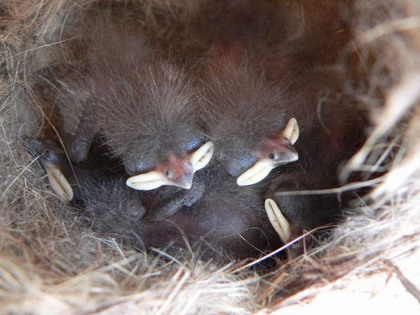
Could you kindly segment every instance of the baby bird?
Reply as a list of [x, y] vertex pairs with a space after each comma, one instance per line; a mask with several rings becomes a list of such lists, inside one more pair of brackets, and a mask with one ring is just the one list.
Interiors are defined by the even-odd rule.
[[269, 187], [266, 193], [266, 206], [270, 211], [277, 206], [291, 226], [289, 235], [283, 235], [283, 241], [287, 242], [292, 238], [302, 234], [303, 230], [309, 230], [337, 223], [343, 216], [343, 210], [350, 199], [355, 197], [355, 191], [348, 192], [336, 190], [341, 186], [338, 177], [341, 165], [355, 153], [365, 141], [365, 129], [367, 124], [366, 113], [359, 109], [353, 103], [352, 98], [340, 92], [338, 75], [335, 71], [324, 69], [313, 69], [301, 74], [289, 89], [299, 91], [302, 98], [299, 107], [292, 104], [289, 109], [290, 113], [300, 121], [300, 137], [296, 145], [299, 155], [299, 161], [293, 165], [288, 165], [280, 171], [272, 173], [268, 179]]
[[[119, 19], [108, 13], [92, 17], [86, 22], [81, 22], [82, 29], [78, 47], [84, 68], [78, 77], [68, 79], [62, 90], [71, 89], [73, 94], [77, 94], [77, 90], [88, 90], [78, 125], [69, 145], [69, 156], [75, 162], [86, 160], [91, 144], [98, 138], [102, 138], [114, 156], [120, 157], [127, 173], [131, 176], [127, 181], [127, 185], [137, 190], [151, 190], [164, 185], [170, 185], [187, 189], [191, 188], [194, 173], [208, 164], [213, 152], [213, 144], [205, 141], [204, 134], [198, 122], [197, 100], [192, 83], [184, 69], [160, 57], [157, 49], [154, 48], [140, 29], [133, 27], [130, 20]], [[60, 106], [74, 106], [71, 98], [66, 102], [62, 102]]]
[[[200, 184], [206, 187], [201, 198], [191, 206], [183, 206], [173, 215], [164, 220], [155, 221], [146, 215], [141, 224], [136, 228], [136, 232], [148, 247], [166, 247], [171, 243], [174, 249], [187, 247], [186, 240], [194, 247], [199, 247], [205, 259], [224, 256], [223, 260], [252, 258], [271, 251], [279, 247], [281, 243], [264, 210], [261, 188], [257, 185], [245, 187], [238, 186], [235, 179], [227, 173], [217, 164], [213, 164], [199, 173], [195, 176], [193, 188]], [[158, 230], [160, 235], [155, 235]]]
[[[172, 252], [193, 247], [199, 249], [203, 259], [219, 259], [225, 261], [229, 259], [242, 259], [256, 256], [279, 246], [279, 240], [264, 212], [260, 188], [256, 187], [238, 187], [233, 178], [216, 165], [205, 169], [195, 176], [193, 188], [200, 187], [198, 197], [187, 198], [178, 194], [165, 200], [160, 199], [155, 195], [161, 191], [136, 191], [126, 187], [122, 170], [113, 170], [108, 168], [108, 157], [98, 150], [102, 147], [94, 145], [93, 152], [85, 162], [73, 164], [73, 172], [70, 171], [70, 165], [63, 151], [49, 141], [29, 140], [27, 145], [31, 152], [38, 156], [41, 163], [47, 170], [52, 188], [61, 195], [61, 187], [66, 187], [67, 195], [72, 194], [72, 202], [84, 212], [95, 229], [124, 241], [141, 250], [149, 250], [153, 248], [161, 248]], [[156, 212], [169, 212], [166, 208], [173, 209], [176, 203], [176, 210], [163, 219], [153, 217]]]
[[289, 114], [288, 106], [293, 96], [289, 95], [285, 85], [269, 83], [265, 78], [263, 71], [247, 61], [246, 56], [238, 61], [228, 55], [209, 62], [202, 74], [202, 83], [205, 101], [201, 108], [207, 129], [208, 136], [217, 148], [215, 157], [224, 167], [231, 176], [237, 177], [237, 184], [241, 186], [250, 185], [260, 182], [276, 167], [298, 160], [298, 154], [293, 145], [299, 137], [299, 128], [296, 119]]

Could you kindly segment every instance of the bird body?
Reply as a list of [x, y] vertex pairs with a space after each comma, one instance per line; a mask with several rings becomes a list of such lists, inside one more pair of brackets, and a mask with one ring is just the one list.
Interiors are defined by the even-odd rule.
[[[110, 162], [104, 153], [96, 151], [102, 148], [94, 144], [93, 152], [86, 161], [73, 165], [73, 171], [63, 151], [49, 141], [29, 140], [28, 146], [44, 167], [49, 166], [48, 172], [54, 171], [62, 174], [64, 179], [74, 192], [73, 204], [83, 212], [94, 229], [125, 241], [138, 249], [147, 250], [154, 248], [159, 248], [171, 251], [193, 247], [200, 249], [203, 256], [209, 259], [214, 257], [224, 260], [252, 257], [278, 246], [279, 241], [264, 212], [263, 201], [260, 191], [261, 187], [238, 187], [233, 178], [216, 165], [205, 169], [195, 176], [191, 196], [175, 194], [164, 199], [160, 198], [161, 190], [151, 191], [137, 191], [125, 186], [123, 170], [111, 169], [106, 167]], [[155, 212], [167, 214], [165, 218], [155, 216]]]
[[[182, 67], [162, 58], [141, 30], [134, 29], [129, 21], [122, 21], [111, 15], [103, 14], [82, 24], [79, 40], [81, 65], [78, 76], [69, 78], [65, 85], [66, 89], [71, 89], [73, 94], [87, 90], [87, 96], [82, 109], [79, 123], [68, 145], [70, 158], [75, 162], [86, 160], [91, 144], [98, 138], [102, 138], [112, 154], [120, 158], [128, 174], [132, 176], [127, 183], [132, 189], [149, 190], [165, 185], [171, 185], [189, 189], [195, 172], [207, 164], [213, 152], [213, 145], [209, 143], [203, 148], [204, 134], [200, 128], [197, 107], [197, 98], [191, 81]], [[71, 98], [64, 102], [58, 101], [60, 107], [71, 107], [73, 102]]]
[[298, 231], [308, 230], [337, 223], [342, 219], [344, 209], [350, 199], [355, 197], [354, 192], [347, 193], [336, 189], [342, 185], [339, 180], [340, 167], [360, 148], [366, 139], [365, 130], [368, 124], [364, 111], [354, 106], [354, 100], [343, 92], [338, 84], [339, 76], [336, 71], [329, 69], [308, 69], [293, 83], [292, 90], [299, 91], [300, 105], [290, 107], [290, 112], [300, 123], [300, 137], [295, 146], [299, 154], [299, 162], [287, 165], [282, 170], [273, 172], [268, 179], [269, 187], [265, 197], [273, 199], [286, 217]]

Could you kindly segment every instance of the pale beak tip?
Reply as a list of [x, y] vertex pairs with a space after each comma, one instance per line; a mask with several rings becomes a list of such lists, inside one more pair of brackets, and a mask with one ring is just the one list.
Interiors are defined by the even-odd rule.
[[240, 178], [238, 178], [236, 182], [238, 186], [248, 186], [254, 184], [253, 182], [247, 181]]
[[166, 184], [166, 180], [164, 176], [160, 173], [155, 171], [151, 171], [151, 172], [143, 174], [136, 175], [129, 177], [126, 181], [126, 185], [131, 188], [137, 190], [152, 190]]
[[291, 230], [289, 221], [285, 217], [275, 201], [270, 198], [266, 199], [264, 204], [266, 212], [270, 222], [275, 230], [278, 234], [282, 242], [286, 244], [290, 241], [291, 235]]
[[256, 184], [260, 182], [266, 178], [274, 167], [273, 166], [271, 161], [263, 159], [259, 161], [243, 173], [237, 178], [237, 185], [242, 186], [246, 186]]
[[211, 141], [209, 141], [203, 145], [193, 153], [191, 155], [191, 162], [193, 166], [193, 171], [195, 172], [205, 167], [210, 161], [213, 155], [214, 151], [214, 143]]

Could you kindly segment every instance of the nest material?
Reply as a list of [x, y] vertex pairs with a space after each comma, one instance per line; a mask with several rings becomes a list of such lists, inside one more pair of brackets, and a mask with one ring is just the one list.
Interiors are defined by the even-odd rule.
[[[221, 266], [198, 261], [192, 252], [185, 252], [176, 257], [169, 257], [163, 250], [148, 256], [123, 247], [110, 237], [92, 232], [79, 213], [60, 202], [48, 188], [40, 166], [25, 151], [22, 138], [26, 136], [37, 136], [52, 117], [43, 115], [39, 103], [31, 89], [32, 74], [60, 58], [54, 48], [59, 42], [62, 20], [72, 22], [71, 12], [84, 9], [91, 1], [51, 1], [4, 2], [0, 4], [1, 74], [0, 200], [0, 309], [7, 314], [96, 314], [171, 313], [175, 314], [220, 313], [244, 314], [277, 312], [291, 314], [305, 310], [325, 311], [327, 306], [335, 310], [357, 305], [364, 310], [395, 309], [395, 305], [404, 305], [404, 313], [415, 312], [420, 298], [418, 278], [420, 231], [418, 224], [420, 208], [420, 58], [420, 5], [415, 1], [342, 1], [350, 8], [335, 15], [336, 22], [350, 25], [352, 37], [345, 49], [330, 58], [345, 66], [347, 89], [358, 99], [358, 105], [370, 111], [373, 125], [368, 141], [343, 170], [343, 179], [354, 171], [368, 179], [373, 172], [383, 175], [357, 185], [374, 188], [354, 209], [348, 209], [348, 219], [335, 229], [334, 233], [316, 249], [265, 274], [256, 274], [250, 266], [256, 263]], [[146, 25], [161, 38], [166, 40], [188, 33], [184, 29], [172, 25], [187, 25], [198, 10], [199, 1], [145, 1], [139, 1]], [[291, 34], [297, 45], [309, 38], [307, 51], [325, 51], [319, 55], [319, 60], [328, 58], [327, 42], [321, 35], [329, 32], [325, 17], [338, 10], [334, 1], [326, 1], [322, 6], [309, 1], [297, 5], [292, 1], [283, 1], [297, 17], [300, 11], [299, 27]]]

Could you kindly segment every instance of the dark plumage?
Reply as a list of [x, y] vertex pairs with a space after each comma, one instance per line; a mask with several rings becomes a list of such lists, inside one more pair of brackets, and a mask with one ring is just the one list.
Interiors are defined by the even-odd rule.
[[[273, 168], [297, 160], [297, 153], [292, 146], [298, 135], [298, 126], [285, 109], [285, 99], [289, 97], [285, 90], [287, 77], [282, 84], [268, 82], [267, 78], [271, 79], [271, 75], [263, 65], [268, 61], [277, 68], [286, 69], [282, 75], [286, 77], [293, 60], [285, 56], [288, 49], [281, 49], [282, 58], [272, 58], [274, 52], [276, 57], [280, 54], [278, 46], [287, 39], [286, 20], [279, 2], [239, 0], [241, 1], [206, 1], [189, 30], [194, 36], [189, 44], [196, 46], [193, 51], [202, 51], [194, 73], [201, 83], [203, 100], [201, 109], [203, 121], [210, 140], [215, 143], [215, 156], [231, 176], [237, 177], [238, 185], [252, 185], [264, 179]], [[283, 132], [288, 125], [287, 132]]]
[[[78, 162], [86, 159], [90, 146], [97, 137], [102, 138], [109, 148], [112, 154], [120, 158], [128, 174], [132, 176], [127, 182], [130, 187], [142, 190], [150, 190], [165, 184], [190, 189], [194, 172], [206, 165], [211, 157], [213, 148], [211, 143], [203, 144], [205, 139], [198, 123], [197, 99], [191, 82], [183, 69], [170, 61], [163, 59], [135, 23], [105, 13], [101, 13], [86, 22], [82, 22], [80, 39], [78, 40], [81, 63], [84, 67], [78, 70], [79, 74], [66, 78], [63, 90], [70, 89], [72, 94], [78, 94], [77, 91], [87, 91], [87, 95], [80, 118], [79, 124], [69, 145], [69, 155], [73, 161]], [[60, 106], [74, 106], [71, 97], [67, 102], [63, 102]]]
[[[319, 74], [306, 70], [294, 52], [282, 53], [279, 42], [265, 36], [270, 28], [281, 30], [281, 24], [275, 13], [265, 25], [262, 13], [254, 21], [250, 10], [244, 17], [233, 2], [230, 14], [235, 18], [223, 20], [223, 26], [234, 25], [233, 32], [212, 29], [205, 37], [216, 34], [212, 48], [206, 52], [208, 59], [195, 69], [200, 81], [202, 95], [196, 96], [196, 86], [185, 69], [171, 59], [168, 48], [165, 58], [133, 20], [108, 13], [94, 14], [80, 24], [80, 37], [73, 46], [79, 69], [64, 77], [59, 102], [66, 90], [71, 90], [70, 96], [87, 90], [79, 124], [69, 146], [71, 160], [81, 163], [92, 153], [94, 159], [110, 158], [89, 148], [99, 137], [115, 160], [102, 163], [98, 174], [91, 174], [83, 163], [76, 166], [83, 193], [77, 194], [82, 206], [93, 218], [98, 229], [111, 229], [118, 235], [126, 235], [126, 230], [143, 242], [145, 247], [182, 242], [182, 230], [187, 238], [195, 241], [202, 236], [211, 244], [222, 243], [222, 247], [234, 251], [233, 246], [219, 240], [247, 228], [267, 230], [268, 223], [261, 211], [263, 191], [258, 187], [236, 187], [234, 182], [242, 186], [255, 184], [267, 177], [265, 196], [277, 202], [291, 224], [299, 231], [335, 221], [342, 214], [334, 196], [283, 196], [282, 191], [328, 188], [337, 185], [336, 172], [340, 162], [351, 155], [360, 142], [360, 116], [337, 98], [325, 105], [319, 95], [329, 90], [336, 94], [336, 78], [325, 72]], [[140, 193], [126, 189], [123, 183], [124, 173], [107, 169], [118, 168], [119, 161], [130, 176], [127, 185], [136, 189], [154, 191]], [[116, 220], [111, 219], [132, 208], [141, 208], [141, 225], [138, 217]], [[193, 178], [195, 171], [206, 166], [213, 153], [213, 141], [216, 148], [216, 163]], [[257, 248], [262, 248], [261, 237], [251, 233], [250, 240]], [[69, 97], [59, 106], [71, 108], [74, 101]], [[170, 232], [155, 236], [159, 226]], [[249, 21], [253, 21], [251, 29], [242, 29]], [[299, 135], [298, 123], [304, 136], [295, 143]], [[70, 173], [69, 180], [73, 184], [78, 182]], [[281, 169], [270, 175], [271, 170], [282, 165]], [[195, 63], [182, 55], [183, 62]], [[155, 189], [163, 185], [179, 186]], [[265, 12], [268, 2], [260, 9]], [[192, 189], [185, 192], [177, 187]], [[238, 2], [239, 7], [249, 2]]]
[[268, 82], [264, 76], [264, 70], [250, 63], [244, 54], [239, 60], [229, 57], [222, 57], [210, 62], [202, 73], [202, 78], [205, 101], [202, 110], [206, 123], [209, 137], [215, 144], [216, 149], [215, 156], [223, 165], [227, 172], [238, 179], [238, 185], [251, 185], [264, 179], [273, 168], [298, 160], [298, 156], [293, 144], [298, 139], [299, 129], [296, 122], [289, 112], [290, 103], [295, 103], [294, 96], [289, 93], [286, 85], [287, 79], [281, 84]]
[[[172, 216], [162, 221], [157, 222], [146, 217], [138, 227], [135, 232], [141, 236], [146, 246], [163, 247], [170, 243], [175, 244], [174, 249], [186, 246], [185, 239], [193, 245], [205, 248], [207, 258], [220, 254], [220, 250], [227, 255], [225, 259], [233, 258], [240, 259], [251, 257], [273, 250], [280, 246], [280, 240], [269, 222], [263, 207], [263, 199], [258, 187], [239, 187], [231, 176], [223, 171], [220, 167], [213, 165], [200, 172], [195, 178], [193, 188], [203, 184], [206, 188], [201, 198], [190, 207], [183, 206]], [[155, 233], [159, 230], [159, 236]]]
[[[43, 166], [58, 173], [64, 174], [74, 194], [73, 203], [84, 211], [95, 229], [122, 240], [128, 241], [131, 245], [141, 249], [162, 248], [174, 251], [191, 246], [200, 248], [205, 258], [240, 259], [254, 256], [279, 246], [279, 238], [267, 219], [263, 206], [263, 201], [258, 187], [238, 187], [232, 177], [216, 166], [207, 168], [195, 176], [193, 188], [185, 192], [193, 192], [189, 196], [177, 194], [171, 196], [164, 193], [166, 199], [159, 198], [162, 190], [146, 192], [136, 191], [125, 186], [121, 170], [107, 168], [110, 162], [106, 156], [96, 151], [102, 147], [93, 146], [94, 151], [85, 162], [73, 165], [73, 174], [63, 151], [54, 146], [52, 142], [46, 141], [30, 140], [27, 145], [33, 153], [40, 156], [39, 160]], [[155, 212], [169, 214], [165, 219], [155, 217]]]
[[266, 196], [273, 199], [296, 231], [310, 230], [317, 227], [337, 223], [342, 217], [342, 212], [350, 198], [355, 198], [354, 193], [318, 192], [309, 193], [306, 191], [312, 191], [335, 188], [341, 185], [338, 179], [341, 164], [351, 157], [364, 142], [367, 120], [363, 111], [354, 106], [352, 98], [343, 94], [340, 90], [338, 74], [333, 70], [309, 70], [298, 77], [289, 88], [293, 91], [298, 91], [301, 99], [298, 106], [290, 105], [289, 112], [298, 120], [300, 127], [300, 136], [295, 146], [299, 154], [299, 162], [288, 165], [281, 170], [273, 172], [267, 180], [271, 182]]

